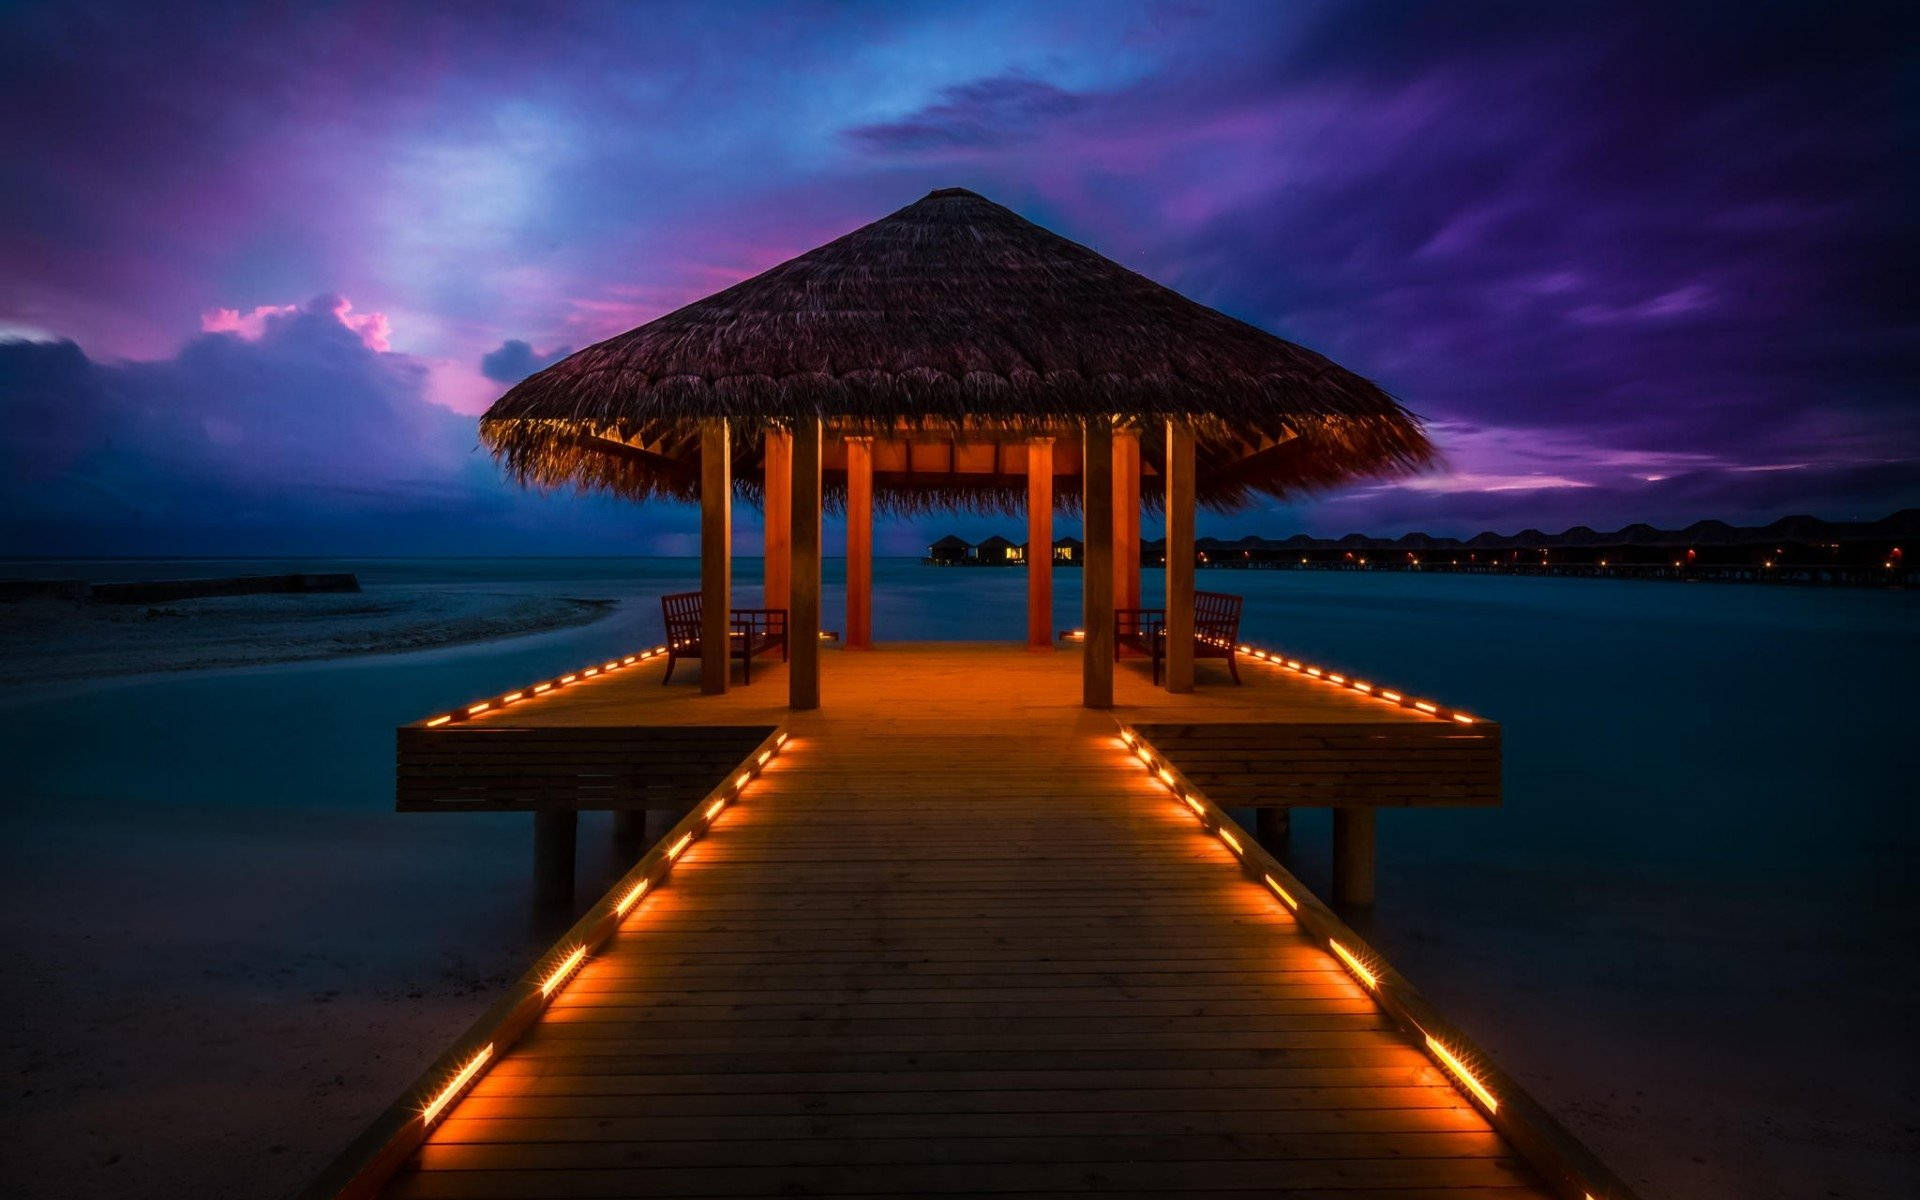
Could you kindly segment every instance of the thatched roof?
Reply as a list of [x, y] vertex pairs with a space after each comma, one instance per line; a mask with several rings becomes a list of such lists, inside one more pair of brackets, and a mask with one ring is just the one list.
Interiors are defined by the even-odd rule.
[[[521, 482], [602, 488], [635, 498], [697, 495], [699, 420], [724, 416], [733, 423], [735, 472], [748, 492], [758, 490], [761, 434], [806, 418], [826, 421], [829, 494], [845, 479], [840, 435], [874, 435], [876, 496], [889, 507], [1019, 507], [1024, 498], [1024, 438], [1054, 435], [1056, 474], [1078, 476], [1082, 422], [1115, 416], [1141, 429], [1143, 474], [1157, 475], [1167, 418], [1191, 424], [1198, 437], [1199, 499], [1216, 508], [1234, 508], [1258, 493], [1282, 497], [1363, 477], [1401, 474], [1427, 463], [1433, 452], [1417, 422], [1379, 387], [1319, 355], [1179, 295], [968, 190], [942, 189], [899, 211], [732, 287], [572, 355], [516, 385], [481, 418], [481, 437]], [[1060, 491], [1070, 500], [1076, 481], [1064, 477]]]

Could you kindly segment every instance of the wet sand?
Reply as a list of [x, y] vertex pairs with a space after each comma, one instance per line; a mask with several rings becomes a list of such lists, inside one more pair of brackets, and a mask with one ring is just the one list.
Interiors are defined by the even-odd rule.
[[0, 686], [327, 659], [353, 655], [425, 649], [512, 636], [589, 623], [607, 614], [611, 601], [391, 584], [353, 593], [281, 594], [196, 598], [149, 605], [88, 603], [45, 598], [0, 603]]

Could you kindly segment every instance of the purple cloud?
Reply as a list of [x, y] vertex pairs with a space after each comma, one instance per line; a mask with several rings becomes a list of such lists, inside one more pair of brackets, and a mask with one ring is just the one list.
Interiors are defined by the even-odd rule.
[[[238, 386], [247, 348], [264, 355], [291, 298], [336, 292], [360, 302], [333, 326], [391, 349], [382, 421], [454, 430], [471, 447], [471, 415], [552, 347], [606, 337], [836, 236], [940, 185], [969, 185], [1174, 287], [1372, 374], [1434, 422], [1456, 474], [1412, 488], [1372, 488], [1229, 522], [1231, 528], [1540, 523], [1564, 510], [1593, 525], [1837, 506], [1822, 515], [1897, 507], [1920, 472], [1920, 341], [1910, 316], [1914, 175], [1906, 49], [1919, 31], [1911, 5], [1632, 6], [1156, 4], [789, 9], [723, 22], [706, 6], [498, 11], [486, 20], [429, 8], [270, 10], [238, 23], [221, 7], [14, 5], [0, 23], [0, 93], [28, 118], [8, 124], [0, 200], [0, 329], [85, 345], [85, 385], [60, 403], [118, 405], [134, 377], [235, 388], [220, 404], [177, 394], [166, 403], [206, 419], [173, 432], [197, 446], [214, 430], [240, 429], [256, 460], [305, 477], [331, 459], [371, 452], [395, 495], [452, 472], [471, 493], [434, 435], [386, 439], [372, 451], [328, 421], [281, 439], [274, 420], [343, 382], [338, 361], [282, 357]], [[203, 320], [259, 340], [177, 352], [176, 332]], [[82, 423], [56, 421], [55, 451], [92, 436]], [[46, 476], [49, 489], [87, 492], [91, 476]], [[49, 355], [38, 387], [64, 369]]]
[[571, 349], [563, 348], [546, 352], [536, 352], [529, 342], [517, 339], [509, 339], [480, 359], [480, 371], [486, 378], [502, 384], [511, 385], [572, 353]]

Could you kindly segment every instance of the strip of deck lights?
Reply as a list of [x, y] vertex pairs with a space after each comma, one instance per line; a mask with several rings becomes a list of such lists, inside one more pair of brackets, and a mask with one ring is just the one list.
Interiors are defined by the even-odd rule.
[[1485, 1106], [1489, 1112], [1496, 1112], [1499, 1106], [1498, 1101], [1480, 1082], [1467, 1067], [1431, 1034], [1426, 1034], [1425, 1041], [1427, 1048], [1457, 1080], [1469, 1089]]
[[538, 986], [543, 997], [551, 997], [555, 990], [584, 962], [588, 949], [583, 945], [577, 947], [562, 960]]
[[1356, 956], [1337, 940], [1329, 939], [1328, 945], [1338, 959], [1369, 989], [1377, 989], [1378, 983], [1377, 976], [1360, 962]]
[[1264, 649], [1241, 643], [1236, 649], [1254, 659], [1276, 665], [1334, 685], [1341, 686], [1401, 707], [1410, 707], [1438, 719], [1449, 719], [1463, 725], [1477, 724], [1477, 718], [1461, 712], [1446, 710], [1432, 702], [1409, 698], [1396, 691], [1376, 687], [1370, 683], [1275, 654]]
[[[1460, 1059], [1429, 1033], [1419, 1030], [1430, 1053], [1448, 1073], [1473, 1095], [1491, 1114], [1498, 1111], [1499, 1101]], [[1337, 939], [1327, 938], [1326, 948], [1355, 978], [1371, 991], [1379, 992], [1379, 977], [1350, 950]], [[1123, 729], [1119, 740], [1137, 755], [1149, 775], [1166, 778], [1170, 773], [1155, 762], [1144, 740]], [[1298, 912], [1300, 903], [1273, 875], [1261, 873], [1265, 884], [1291, 911]], [[1199, 800], [1168, 781], [1178, 798], [1205, 824], [1209, 821]], [[1242, 843], [1224, 828], [1215, 827], [1214, 832], [1243, 859]], [[1585, 1200], [1595, 1200], [1591, 1193], [1585, 1193]]]
[[451, 1101], [471, 1082], [493, 1055], [495, 1048], [494, 1044], [489, 1043], [469, 1060], [446, 1086], [427, 1103], [422, 1113], [424, 1123], [430, 1126]]
[[463, 710], [437, 715], [423, 722], [425, 728], [437, 728], [454, 721], [475, 717], [510, 706], [587, 679], [595, 678], [655, 657], [665, 652], [664, 645], [595, 666], [590, 666], [554, 679], [507, 693], [493, 699], [474, 703]]

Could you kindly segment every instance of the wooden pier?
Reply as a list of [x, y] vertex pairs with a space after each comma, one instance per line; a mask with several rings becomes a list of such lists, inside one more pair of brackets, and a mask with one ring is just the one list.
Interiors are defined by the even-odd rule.
[[[431, 808], [435, 784], [406, 765], [435, 740], [509, 741], [517, 728], [547, 756], [532, 787], [508, 770], [450, 792], [447, 809], [605, 805], [552, 768], [554, 739], [568, 729], [660, 745], [743, 746], [664, 839], [314, 1185], [312, 1196], [539, 1197], [1257, 1192], [1262, 1195], [1627, 1197], [1629, 1193], [1214, 803], [1268, 802], [1264, 774], [1288, 804], [1329, 802], [1343, 770], [1363, 803], [1497, 803], [1483, 770], [1497, 726], [1274, 661], [1247, 663], [1237, 690], [1202, 665], [1200, 691], [1173, 697], [1123, 667], [1110, 714], [1081, 706], [1079, 653], [958, 644], [831, 653], [820, 710], [791, 712], [778, 667], [723, 695], [702, 695], [695, 679], [662, 688], [658, 663], [643, 659], [559, 689], [401, 731], [403, 808]], [[1253, 724], [1294, 728], [1293, 755], [1230, 765], [1204, 735], [1212, 723], [1243, 739]], [[1459, 751], [1429, 795], [1394, 756], [1432, 764], [1450, 737]], [[600, 769], [600, 797], [629, 808], [663, 799]], [[1368, 752], [1400, 783], [1368, 777]], [[1305, 762], [1318, 784], [1285, 782]]]

